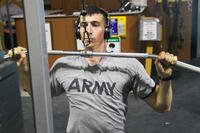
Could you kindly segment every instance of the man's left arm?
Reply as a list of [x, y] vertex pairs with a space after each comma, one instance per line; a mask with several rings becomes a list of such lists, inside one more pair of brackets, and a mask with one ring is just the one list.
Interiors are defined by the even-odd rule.
[[159, 83], [160, 84], [156, 85], [155, 89], [151, 95], [146, 98], [145, 99], [146, 102], [155, 110], [159, 112], [165, 112], [169, 111], [171, 107], [172, 97], [173, 96], [172, 89], [172, 85], [171, 81], [172, 77], [172, 67], [177, 61], [177, 57], [171, 54], [163, 52], [161, 52], [158, 56], [158, 57], [155, 62], [155, 64], [158, 76], [159, 76]]

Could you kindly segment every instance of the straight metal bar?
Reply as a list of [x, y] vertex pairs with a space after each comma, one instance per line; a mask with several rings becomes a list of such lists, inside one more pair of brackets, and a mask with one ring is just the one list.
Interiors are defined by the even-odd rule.
[[197, 12], [197, 56], [199, 59], [200, 55], [200, 1], [198, 0], [197, 3], [198, 1]]
[[48, 51], [49, 54], [59, 55], [59, 54], [63, 55], [67, 55], [82, 56], [88, 57], [93, 56], [104, 56], [115, 57], [119, 57], [124, 58], [122, 57], [129, 58], [154, 58], [158, 57], [156, 55], [152, 55], [147, 53], [112, 53], [100, 52], [84, 51], [66, 51], [54, 50], [52, 51]]
[[23, 0], [24, 6], [25, 25], [26, 33], [26, 39], [28, 51], [28, 56], [30, 64], [29, 63], [30, 69], [31, 81], [32, 95], [34, 114], [36, 133], [52, 133], [54, 132], [53, 123], [52, 102], [50, 88], [49, 81], [48, 60], [47, 48], [46, 44], [45, 29], [45, 20], [44, 5], [43, 0]]
[[[64, 51], [58, 50], [54, 50], [52, 51], [48, 51], [49, 54], [62, 55], [80, 56], [90, 57], [91, 56], [107, 56], [111, 57], [128, 58], [149, 58], [156, 59], [157, 57], [157, 55], [145, 53], [112, 53], [100, 52], [84, 51]], [[177, 66], [193, 71], [200, 73], [200, 68], [193, 65], [189, 64], [179, 61], [177, 61], [176, 66]]]

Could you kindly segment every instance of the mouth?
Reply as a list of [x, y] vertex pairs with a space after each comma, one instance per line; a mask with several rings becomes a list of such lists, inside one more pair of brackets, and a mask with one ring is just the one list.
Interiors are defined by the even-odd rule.
[[89, 43], [89, 44], [94, 42], [94, 39], [92, 38], [85, 38], [84, 41], [85, 43]]

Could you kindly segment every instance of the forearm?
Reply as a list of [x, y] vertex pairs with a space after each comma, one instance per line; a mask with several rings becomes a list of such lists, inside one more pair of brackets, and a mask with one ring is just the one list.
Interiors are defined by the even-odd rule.
[[169, 111], [171, 107], [172, 97], [172, 91], [171, 80], [167, 81], [162, 81], [162, 79], [159, 83], [159, 84], [156, 94], [157, 92], [156, 99], [156, 105], [158, 109], [165, 112], [165, 111]]
[[169, 111], [171, 107], [172, 97], [172, 92], [171, 81], [160, 81], [158, 85], [156, 85], [155, 89], [152, 94], [145, 99], [145, 100], [155, 111], [160, 112], [165, 112]]
[[160, 80], [159, 84], [156, 89], [153, 96], [152, 95], [153, 103], [154, 103], [153, 106], [154, 106], [156, 110], [163, 112], [169, 111], [171, 109], [172, 95], [172, 88], [171, 83], [173, 68], [172, 70], [174, 63], [175, 65], [177, 61], [177, 57], [172, 54], [171, 54], [167, 52], [161, 51], [163, 52], [160, 52], [156, 60], [155, 59], [155, 64], [157, 72], [158, 77], [159, 75]]

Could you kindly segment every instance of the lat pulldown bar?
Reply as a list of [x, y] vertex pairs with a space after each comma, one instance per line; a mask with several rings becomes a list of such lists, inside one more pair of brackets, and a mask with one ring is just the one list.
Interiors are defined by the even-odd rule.
[[[84, 51], [66, 51], [58, 50], [54, 50], [52, 51], [48, 51], [49, 54], [53, 54], [56, 55], [60, 54], [63, 55], [80, 56], [88, 57], [93, 56], [107, 56], [111, 57], [128, 58], [149, 58], [156, 59], [157, 57], [157, 55], [145, 53], [112, 53], [100, 52]], [[193, 65], [188, 64], [180, 61], [177, 61], [176, 66], [177, 66], [193, 71], [200, 73], [200, 68]]]

